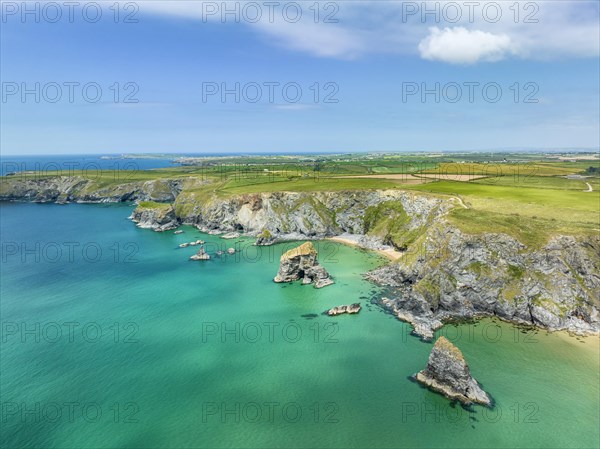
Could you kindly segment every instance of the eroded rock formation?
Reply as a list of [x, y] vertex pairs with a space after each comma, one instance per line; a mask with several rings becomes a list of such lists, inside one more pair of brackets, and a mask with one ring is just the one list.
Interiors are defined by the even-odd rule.
[[274, 280], [275, 283], [292, 282], [301, 279], [303, 284], [313, 284], [317, 288], [321, 288], [334, 283], [328, 273], [319, 263], [317, 259], [317, 252], [311, 242], [306, 242], [298, 247], [288, 251], [281, 256], [280, 261], [280, 268]]
[[401, 320], [412, 324], [415, 334], [426, 340], [433, 338], [433, 332], [445, 322], [488, 316], [495, 316], [514, 323], [554, 330], [566, 330], [578, 334], [597, 333], [600, 328], [600, 300], [597, 293], [600, 289], [600, 237], [589, 236], [583, 239], [567, 236], [556, 236], [541, 248], [528, 248], [513, 237], [503, 234], [468, 235], [455, 228], [439, 224], [427, 232], [427, 238], [422, 246], [409, 253], [398, 262], [373, 271], [366, 277], [387, 288], [386, 297], [382, 299], [382, 305]]
[[422, 384], [437, 392], [443, 394], [451, 400], [457, 400], [466, 405], [476, 403], [488, 406], [492, 404], [491, 400], [487, 394], [480, 386], [476, 380], [471, 376], [469, 367], [465, 360], [461, 351], [454, 345], [444, 337], [442, 336], [436, 342], [430, 354], [426, 368], [415, 375], [415, 379]]

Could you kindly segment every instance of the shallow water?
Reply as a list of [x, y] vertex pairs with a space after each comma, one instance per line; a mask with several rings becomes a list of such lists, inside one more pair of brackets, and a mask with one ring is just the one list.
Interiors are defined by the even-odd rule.
[[[431, 346], [409, 335], [410, 328], [369, 303], [378, 290], [359, 275], [386, 262], [376, 255], [332, 242], [318, 242], [321, 263], [334, 275], [337, 284], [320, 290], [297, 284], [274, 284], [280, 254], [295, 244], [256, 248], [246, 239], [226, 241], [185, 226], [181, 235], [139, 229], [126, 219], [132, 207], [123, 205], [42, 205], [0, 204], [2, 249], [0, 310], [2, 323], [0, 386], [2, 406], [2, 447], [115, 448], [322, 447], [390, 448], [415, 447], [599, 447], [599, 356], [597, 339], [580, 340], [558, 334], [524, 332], [507, 324], [485, 320], [473, 325], [448, 326], [439, 331], [457, 344], [464, 353], [474, 375], [495, 400], [496, 408], [464, 410], [407, 379], [425, 366]], [[187, 261], [195, 247], [178, 249], [179, 242], [206, 239], [208, 253], [234, 246], [245, 251], [204, 262]], [[359, 315], [328, 317], [321, 314], [330, 307], [360, 301], [364, 308]]]

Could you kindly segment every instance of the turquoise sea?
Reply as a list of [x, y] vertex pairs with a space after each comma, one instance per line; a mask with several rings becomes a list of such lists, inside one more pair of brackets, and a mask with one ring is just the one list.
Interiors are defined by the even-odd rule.
[[[432, 448], [584, 448], [600, 447], [599, 339], [522, 331], [507, 324], [485, 320], [473, 325], [448, 326], [440, 330], [463, 351], [474, 375], [496, 401], [493, 411], [477, 406], [468, 411], [410, 381], [408, 377], [424, 367], [432, 346], [410, 336], [410, 328], [369, 302], [381, 291], [361, 278], [361, 274], [386, 262], [375, 254], [328, 242], [317, 242], [321, 262], [335, 278], [336, 284], [318, 291], [310, 286], [274, 284], [279, 255], [293, 244], [261, 248], [250, 246], [251, 240], [226, 241], [185, 226], [181, 235], [137, 229], [126, 217], [131, 213], [131, 205], [42, 205], [2, 203], [0, 209], [2, 254], [0, 291], [1, 339], [0, 354], [1, 448]], [[204, 262], [187, 261], [195, 247], [178, 249], [180, 242], [205, 239], [209, 253], [235, 245], [241, 252]], [[330, 318], [321, 314], [330, 307], [360, 301], [364, 308], [359, 315]]]

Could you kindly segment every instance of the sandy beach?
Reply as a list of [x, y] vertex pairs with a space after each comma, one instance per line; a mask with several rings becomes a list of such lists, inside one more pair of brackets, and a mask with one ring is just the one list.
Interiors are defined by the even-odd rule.
[[348, 235], [344, 235], [327, 238], [329, 240], [368, 250], [375, 251], [390, 260], [395, 261], [402, 257], [402, 252], [398, 251], [391, 248], [387, 249], [375, 249], [367, 248], [359, 244], [358, 240], [359, 240], [361, 236], [353, 236], [349, 234]]

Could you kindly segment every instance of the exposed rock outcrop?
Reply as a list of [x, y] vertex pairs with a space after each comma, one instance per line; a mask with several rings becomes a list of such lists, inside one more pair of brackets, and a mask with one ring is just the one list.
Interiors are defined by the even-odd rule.
[[[258, 245], [270, 244], [277, 240], [299, 240], [331, 237], [345, 233], [364, 235], [368, 233], [369, 237], [364, 239], [364, 244], [374, 248], [383, 245], [405, 247], [404, 237], [416, 233], [435, 217], [443, 215], [453, 204], [440, 199], [398, 190], [360, 191], [312, 192], [279, 192], [252, 194], [219, 199], [200, 200], [194, 192], [183, 191], [173, 204], [182, 223], [195, 226], [206, 233], [215, 230], [226, 232], [238, 232], [256, 236]], [[386, 226], [376, 226], [382, 220], [390, 220], [397, 229], [391, 234]], [[394, 210], [388, 210], [385, 205], [394, 205]]]
[[255, 243], [255, 245], [260, 246], [269, 246], [275, 243], [276, 241], [276, 237], [271, 234], [269, 230], [265, 229], [261, 232], [261, 233], [257, 235], [257, 239]]
[[435, 391], [443, 394], [451, 400], [457, 400], [466, 405], [474, 403], [490, 406], [492, 401], [487, 394], [480, 386], [476, 380], [471, 376], [469, 367], [464, 358], [460, 350], [444, 337], [442, 336], [436, 342], [430, 354], [426, 368], [415, 375], [417, 381]]
[[173, 207], [167, 204], [151, 203], [141, 203], [133, 212], [130, 217], [140, 228], [151, 229], [160, 232], [174, 229], [178, 227], [179, 223]]
[[16, 175], [9, 178], [5, 177], [0, 178], [0, 200], [7, 201], [27, 201], [44, 203], [48, 202], [65, 203], [73, 202], [84, 203], [104, 203], [142, 201], [173, 202], [179, 194], [183, 188], [184, 180], [176, 179], [163, 179], [134, 182], [127, 182], [128, 172], [120, 173], [116, 172], [114, 176], [123, 176], [123, 183], [110, 183], [106, 185], [101, 182], [79, 176], [31, 177]]
[[388, 289], [382, 305], [400, 319], [413, 325], [415, 333], [425, 339], [432, 339], [434, 330], [447, 321], [470, 319], [483, 316], [495, 316], [514, 323], [537, 326], [551, 330], [565, 330], [580, 334], [600, 332], [600, 299], [597, 293], [600, 289], [600, 236], [582, 238], [556, 236], [540, 249], [528, 248], [510, 236], [503, 234], [468, 235], [453, 227], [442, 223], [428, 231], [424, 245], [405, 255], [397, 264], [392, 264], [369, 273], [367, 277]]
[[206, 260], [210, 260], [210, 255], [205, 252], [204, 248], [200, 248], [197, 252], [197, 253], [191, 256], [190, 259], [190, 260], [197, 261]]
[[321, 288], [334, 283], [327, 271], [318, 263], [316, 250], [311, 242], [306, 242], [298, 247], [288, 251], [281, 256], [280, 261], [280, 268], [274, 280], [275, 283], [292, 282], [301, 279], [303, 284], [314, 284], [315, 288]]
[[[127, 174], [123, 172], [124, 182], [104, 184], [78, 176], [68, 177], [39, 178], [23, 176], [0, 177], [0, 201], [64, 202], [119, 202], [148, 201], [172, 203], [178, 220], [183, 224], [192, 225], [205, 232], [219, 234], [234, 232], [257, 236], [257, 245], [268, 245], [281, 240], [321, 239], [345, 233], [364, 236], [359, 244], [364, 247], [373, 249], [388, 245], [399, 247], [407, 246], [400, 231], [415, 233], [435, 217], [443, 215], [452, 206], [451, 202], [414, 193], [397, 190], [378, 190], [319, 192], [279, 192], [251, 194], [220, 198], [216, 196], [207, 196], [197, 192], [199, 188], [210, 182], [202, 178], [163, 179], [135, 182], [126, 182]], [[388, 219], [396, 226], [395, 233], [389, 233], [386, 226], [376, 226], [379, 219]], [[401, 226], [396, 225], [400, 220]]]
[[353, 303], [355, 304], [337, 306], [328, 310], [327, 313], [330, 316], [334, 316], [342, 314], [355, 314], [360, 312], [361, 308], [360, 303]]

